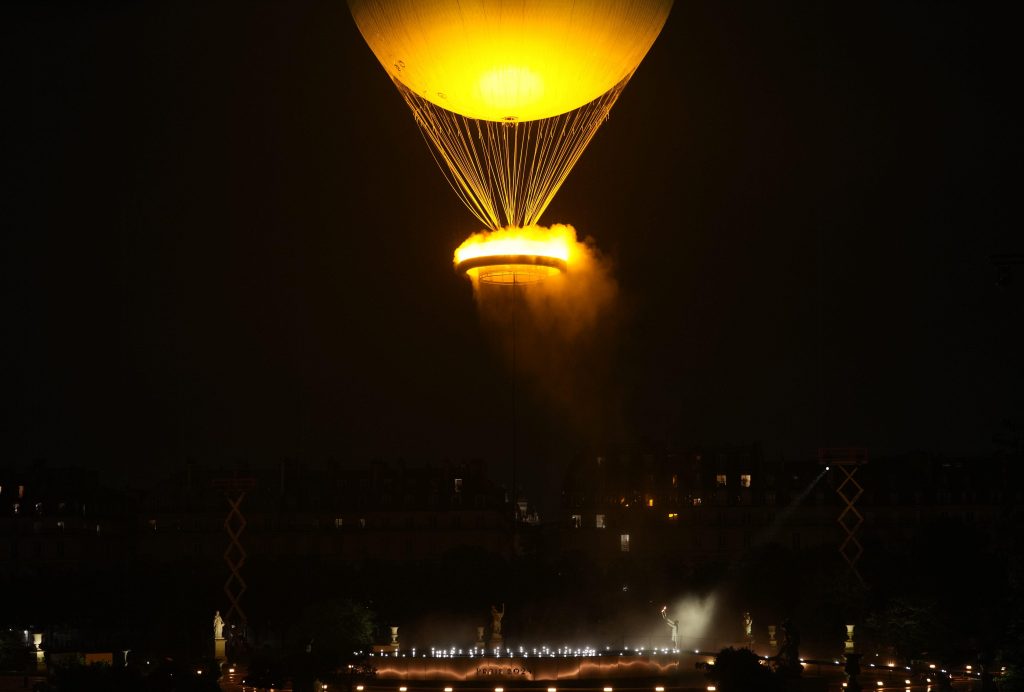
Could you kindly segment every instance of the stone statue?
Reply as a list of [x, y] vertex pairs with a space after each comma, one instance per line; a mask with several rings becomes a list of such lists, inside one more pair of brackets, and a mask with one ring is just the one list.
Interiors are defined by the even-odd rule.
[[224, 639], [223, 632], [224, 624], [225, 624], [218, 610], [216, 610], [213, 620], [214, 639], [219, 640]]
[[777, 655], [772, 658], [776, 671], [786, 677], [799, 677], [802, 673], [802, 665], [799, 659], [800, 634], [796, 627], [791, 621], [787, 620], [780, 627], [783, 639]]
[[492, 622], [492, 637], [497, 638], [501, 638], [501, 622], [505, 612], [505, 605], [504, 602], [500, 611], [496, 609], [493, 605], [491, 606]]
[[750, 642], [753, 640], [752, 622], [752, 618], [750, 612], [743, 612], [744, 631], [744, 635], [747, 641]]
[[671, 629], [671, 639], [674, 647], [678, 648], [679, 644], [678, 627], [678, 621], [670, 618], [667, 614], [667, 605], [661, 609], [661, 616], [670, 627]]

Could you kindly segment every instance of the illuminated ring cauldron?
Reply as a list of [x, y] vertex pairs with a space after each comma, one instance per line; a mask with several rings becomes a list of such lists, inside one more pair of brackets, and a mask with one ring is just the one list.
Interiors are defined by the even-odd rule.
[[531, 254], [500, 254], [471, 257], [456, 264], [457, 271], [466, 273], [470, 277], [483, 283], [496, 284], [524, 284], [535, 283], [567, 271], [567, 261], [555, 256]]

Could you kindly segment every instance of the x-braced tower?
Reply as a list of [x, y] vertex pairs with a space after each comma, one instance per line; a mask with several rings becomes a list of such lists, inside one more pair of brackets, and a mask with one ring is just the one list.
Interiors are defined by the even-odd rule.
[[247, 492], [254, 487], [255, 481], [251, 478], [227, 478], [214, 480], [212, 485], [223, 490], [228, 503], [229, 509], [223, 524], [229, 540], [223, 556], [229, 572], [223, 588], [229, 604], [225, 619], [231, 625], [237, 624], [244, 635], [247, 622], [245, 613], [241, 606], [241, 599], [247, 589], [247, 585], [241, 573], [247, 557], [241, 538], [247, 524], [241, 505]]
[[863, 579], [857, 568], [857, 564], [863, 552], [863, 548], [857, 536], [858, 530], [865, 519], [855, 504], [865, 490], [855, 477], [856, 472], [860, 465], [867, 464], [867, 451], [862, 448], [828, 448], [819, 450], [819, 463], [829, 468], [836, 468], [841, 475], [841, 480], [835, 490], [842, 502], [841, 508], [837, 521], [843, 531], [844, 536], [839, 547], [839, 552], [853, 573], [863, 583]]

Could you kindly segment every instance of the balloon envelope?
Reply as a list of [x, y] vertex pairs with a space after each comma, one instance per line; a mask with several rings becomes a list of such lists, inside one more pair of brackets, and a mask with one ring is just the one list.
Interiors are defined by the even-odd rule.
[[412, 92], [439, 107], [474, 119], [515, 122], [529, 121], [561, 115], [593, 101], [627, 78], [638, 66], [662, 28], [671, 7], [670, 0], [400, 0], [349, 0], [350, 9], [362, 35], [388, 73]]

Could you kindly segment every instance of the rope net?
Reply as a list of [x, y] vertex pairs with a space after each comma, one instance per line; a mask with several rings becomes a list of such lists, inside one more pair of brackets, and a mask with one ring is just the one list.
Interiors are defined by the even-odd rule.
[[483, 120], [463, 116], [440, 107], [419, 96], [395, 78], [394, 83], [410, 108], [435, 159], [455, 193], [480, 222], [494, 230], [510, 227], [520, 228], [535, 224], [546, 209], [600, 126], [608, 119], [610, 110], [630, 79], [631, 73], [603, 95], [579, 108], [557, 116], [524, 122]]

